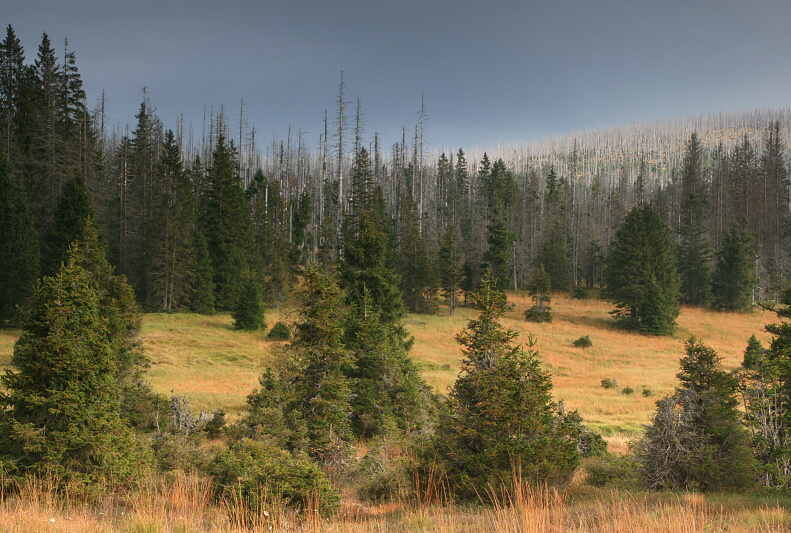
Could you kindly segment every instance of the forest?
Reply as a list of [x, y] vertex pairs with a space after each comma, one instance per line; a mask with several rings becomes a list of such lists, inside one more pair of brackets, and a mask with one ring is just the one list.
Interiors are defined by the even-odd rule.
[[[156, 114], [155, 97], [143, 90], [139, 110], [129, 125], [108, 124], [104, 97], [89, 107], [73, 49], [58, 55], [45, 33], [35, 54], [27, 53], [9, 24], [0, 47], [0, 326], [21, 331], [0, 393], [0, 464], [4, 494], [30, 476], [49, 476], [60, 489], [89, 494], [135, 484], [144, 472], [198, 471], [212, 481], [217, 500], [239, 502], [255, 514], [272, 507], [271, 498], [330, 517], [340, 509], [340, 487], [350, 480], [366, 498], [385, 500], [411, 484], [414, 497], [492, 503], [503, 489], [517, 495], [523, 479], [532, 487], [564, 487], [586, 463], [592, 484], [632, 484], [642, 489], [713, 492], [757, 489], [781, 495], [791, 489], [791, 325], [782, 320], [791, 316], [791, 216], [788, 149], [791, 136], [791, 109], [724, 114], [573, 133], [529, 144], [428, 150], [426, 109], [421, 102], [416, 125], [403, 128], [400, 142], [384, 148], [377, 133], [369, 134], [360, 98], [352, 102], [341, 73], [335, 109], [325, 112], [323, 132], [312, 146], [301, 130], [262, 145], [247, 122], [243, 106], [209, 111], [199, 131], [181, 121], [168, 128]], [[552, 380], [532, 340], [523, 346], [502, 322], [510, 293], [528, 292], [534, 305], [524, 312], [526, 321], [552, 321], [552, 292], [610, 301], [615, 325], [645, 335], [674, 335], [681, 305], [739, 314], [760, 306], [775, 311], [780, 323], [768, 325], [769, 346], [751, 338], [741, 368], [726, 372], [717, 353], [698, 338], [687, 339], [674, 393], [658, 401], [653, 419], [627, 456], [609, 453], [604, 439], [552, 397]], [[140, 332], [143, 313], [230, 313], [238, 330], [267, 331], [283, 345], [247, 399], [247, 413], [231, 421], [221, 412], [193, 414], [184, 398], [157, 393], [145, 380], [147, 361]], [[407, 314], [454, 314], [462, 306], [476, 312], [456, 338], [463, 355], [461, 372], [447, 395], [427, 385], [409, 354], [413, 341], [402, 322]], [[267, 309], [293, 309], [292, 323], [267, 324]], [[349, 458], [360, 442], [381, 444], [359, 464]]]

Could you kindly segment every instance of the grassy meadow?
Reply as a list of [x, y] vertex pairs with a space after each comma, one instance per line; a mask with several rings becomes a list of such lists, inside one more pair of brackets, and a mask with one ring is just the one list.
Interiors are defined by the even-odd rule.
[[[531, 333], [545, 366], [552, 373], [555, 400], [563, 400], [568, 409], [577, 409], [589, 426], [603, 433], [614, 447], [637, 434], [650, 419], [656, 401], [675, 387], [679, 359], [684, 353], [684, 341], [694, 335], [716, 350], [729, 370], [739, 365], [748, 339], [753, 333], [766, 343], [770, 337], [763, 330], [764, 325], [775, 320], [775, 314], [760, 310], [749, 314], [717, 313], [695, 308], [682, 308], [676, 333], [673, 337], [644, 336], [618, 329], [609, 314], [612, 305], [599, 299], [575, 300], [564, 294], [555, 294], [552, 303], [553, 323], [526, 323], [522, 313], [530, 304], [530, 299], [525, 293], [509, 293], [510, 309], [502, 322], [519, 333], [519, 342], [526, 343]], [[245, 409], [245, 398], [258, 384], [258, 378], [281, 343], [268, 341], [265, 332], [248, 333], [234, 330], [230, 315], [157, 314], [145, 314], [142, 332], [146, 353], [152, 363], [146, 376], [156, 390], [166, 394], [185, 395], [195, 410], [225, 410], [232, 419]], [[415, 339], [412, 355], [429, 384], [444, 393], [451, 387], [458, 373], [462, 353], [454, 338], [477, 313], [474, 309], [460, 307], [452, 318], [443, 306], [438, 315], [408, 315], [404, 323]], [[0, 330], [0, 365], [9, 365], [17, 331]], [[266, 319], [270, 327], [279, 320], [292, 321], [286, 310], [269, 310]], [[575, 348], [572, 343], [586, 334], [594, 344], [588, 348]], [[600, 383], [604, 379], [617, 380], [617, 387], [604, 389]], [[621, 392], [628, 387], [633, 390], [632, 395]]]
[[[59, 492], [45, 482], [26, 481], [13, 496], [0, 494], [0, 531], [17, 532], [207, 532], [276, 531], [341, 532], [418, 531], [461, 532], [493, 531], [516, 532], [778, 532], [791, 530], [791, 502], [768, 495], [655, 493], [584, 486], [581, 472], [565, 490], [528, 488], [496, 497], [494, 507], [461, 507], [445, 501], [419, 501], [409, 498], [386, 504], [359, 503], [347, 487], [341, 513], [328, 521], [310, 513], [274, 508], [253, 516], [242, 507], [213, 501], [210, 481], [195, 474], [176, 474], [146, 479], [138, 489], [85, 502]], [[608, 314], [612, 306], [598, 299], [574, 300], [563, 294], [554, 295], [552, 324], [525, 323], [522, 313], [531, 303], [528, 295], [510, 293], [505, 325], [516, 330], [523, 344], [532, 335], [544, 363], [553, 376], [555, 398], [580, 412], [586, 424], [606, 435], [611, 451], [622, 452], [650, 419], [655, 401], [675, 388], [679, 360], [685, 340], [694, 334], [719, 352], [727, 369], [739, 365], [748, 337], [754, 333], [765, 343], [769, 338], [762, 326], [775, 320], [773, 313], [728, 314], [683, 307], [674, 337], [648, 337], [620, 330]], [[245, 410], [245, 398], [257, 385], [257, 379], [281, 343], [266, 341], [265, 332], [251, 333], [236, 331], [229, 315], [146, 314], [142, 333], [146, 352], [151, 362], [147, 378], [160, 393], [186, 395], [194, 410], [225, 410], [233, 420]], [[454, 337], [477, 311], [460, 307], [452, 318], [443, 307], [440, 315], [408, 315], [404, 323], [416, 340], [412, 353], [426, 380], [439, 391], [447, 391], [458, 374], [461, 353]], [[0, 331], [0, 365], [9, 366], [17, 331]], [[266, 323], [291, 320], [286, 311], [269, 310]], [[587, 334], [593, 343], [590, 348], [574, 348], [573, 341]], [[617, 380], [619, 386], [605, 390], [600, 384], [603, 379]], [[626, 386], [634, 390], [631, 395], [621, 392]]]

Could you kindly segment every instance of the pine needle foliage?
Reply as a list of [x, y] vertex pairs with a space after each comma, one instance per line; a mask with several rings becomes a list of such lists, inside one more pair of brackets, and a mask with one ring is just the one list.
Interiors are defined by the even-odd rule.
[[473, 298], [481, 313], [457, 337], [463, 352], [462, 370], [450, 394], [450, 415], [445, 424], [440, 446], [448, 479], [457, 495], [463, 498], [473, 498], [511, 479], [512, 468], [518, 467], [528, 480], [556, 483], [567, 481], [579, 463], [575, 431], [569, 424], [570, 420], [559, 411], [551, 396], [551, 376], [543, 369], [532, 338], [525, 349], [513, 342], [518, 333], [502, 326], [498, 320], [504, 313], [506, 299], [504, 294], [497, 290], [490, 271], [483, 276], [481, 289]]

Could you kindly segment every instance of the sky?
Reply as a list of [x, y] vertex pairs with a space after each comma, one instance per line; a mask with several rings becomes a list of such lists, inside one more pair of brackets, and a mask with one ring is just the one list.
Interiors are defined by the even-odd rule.
[[196, 131], [201, 131], [204, 113], [224, 107], [233, 131], [238, 128], [240, 102], [259, 139], [285, 138], [289, 129], [302, 132], [309, 146], [317, 147], [326, 110], [332, 131], [337, 111], [338, 88], [342, 71], [350, 118], [361, 101], [367, 141], [378, 131], [385, 148], [400, 139], [403, 127], [412, 135], [424, 102], [426, 146], [434, 150], [532, 141], [550, 135], [715, 112], [787, 107], [791, 101], [791, 3], [787, 0], [477, 0], [0, 0], [0, 23], [11, 24], [25, 49], [27, 62], [33, 62], [44, 31], [61, 58], [65, 38], [74, 52], [91, 108], [105, 92], [108, 118], [117, 125], [133, 125], [145, 90], [166, 128], [175, 128], [179, 116]]

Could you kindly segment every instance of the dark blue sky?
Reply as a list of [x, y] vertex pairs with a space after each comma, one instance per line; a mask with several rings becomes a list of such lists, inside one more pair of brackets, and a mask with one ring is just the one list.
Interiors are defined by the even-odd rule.
[[399, 138], [403, 125], [412, 133], [423, 96], [429, 118], [425, 126], [430, 148], [483, 146], [532, 139], [557, 133], [710, 112], [789, 106], [791, 91], [791, 3], [786, 0], [536, 0], [474, 2], [463, 0], [270, 0], [256, 1], [234, 0], [1, 0], [0, 22], [13, 25], [30, 61], [34, 59], [42, 32], [47, 31], [60, 57], [64, 37], [75, 52], [91, 106], [105, 89], [112, 121], [133, 123], [144, 86], [166, 127], [174, 127], [179, 113], [199, 131], [205, 107], [225, 105], [232, 123], [236, 120], [241, 99], [261, 141], [285, 136], [289, 125], [306, 132], [306, 142], [315, 147], [326, 109], [333, 121], [340, 73], [344, 71], [350, 115], [360, 97], [365, 111], [368, 138], [381, 131], [386, 147]]

